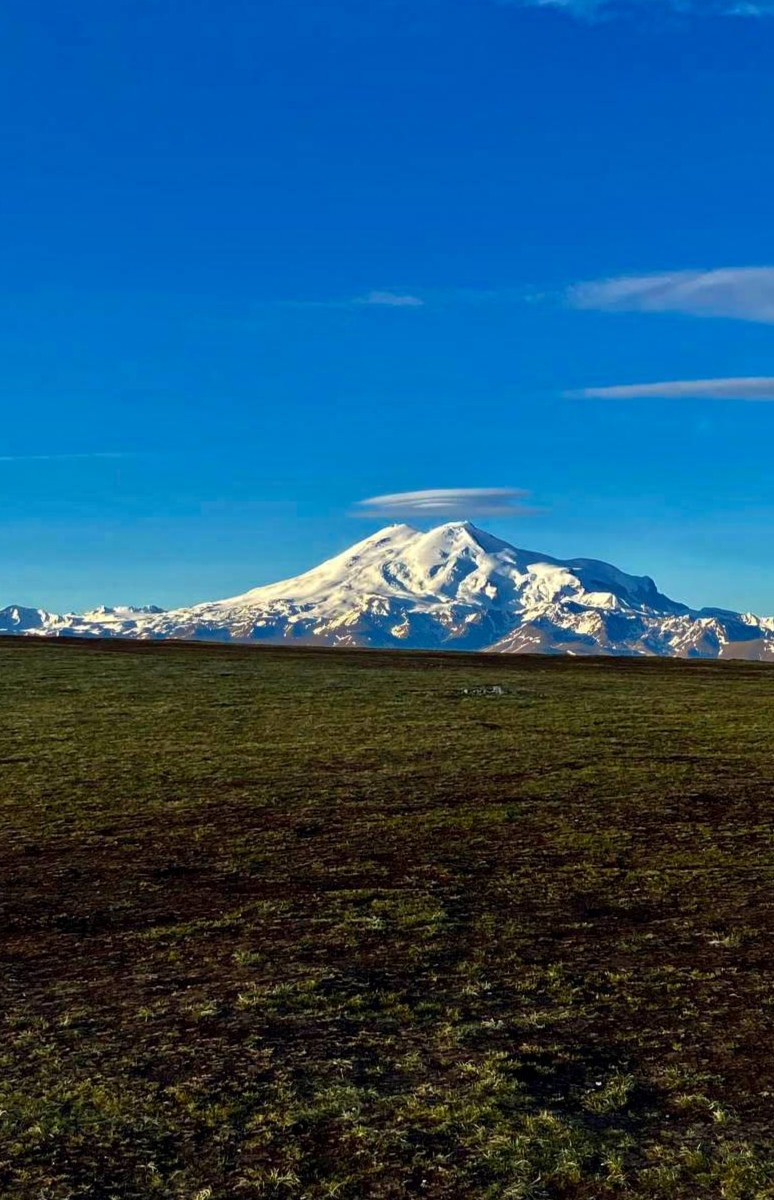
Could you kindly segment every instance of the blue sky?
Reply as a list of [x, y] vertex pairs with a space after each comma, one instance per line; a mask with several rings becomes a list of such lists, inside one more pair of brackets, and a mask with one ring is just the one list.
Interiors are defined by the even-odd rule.
[[499, 3], [494, 0], [151, 0], [7, 1], [0, 15], [0, 143], [3, 148], [0, 309], [0, 604], [16, 602], [61, 609], [120, 602], [171, 605], [234, 593], [303, 569], [380, 526], [379, 515], [353, 516], [364, 498], [431, 489], [520, 489], [530, 495], [512, 514], [483, 507], [480, 523], [517, 544], [555, 554], [596, 556], [643, 574], [683, 601], [774, 613], [774, 486], [769, 464], [774, 435], [774, 257], [771, 233], [774, 3]]

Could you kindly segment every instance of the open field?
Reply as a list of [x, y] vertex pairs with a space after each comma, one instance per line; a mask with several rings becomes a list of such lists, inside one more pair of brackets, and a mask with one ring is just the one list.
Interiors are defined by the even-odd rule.
[[[760, 666], [632, 660], [572, 660], [108, 643], [88, 645], [0, 641], [0, 903], [0, 1197], [29, 1200], [425, 1197], [539, 1200], [760, 1200], [774, 1197], [774, 669]], [[504, 695], [463, 695], [463, 689], [496, 685]]]

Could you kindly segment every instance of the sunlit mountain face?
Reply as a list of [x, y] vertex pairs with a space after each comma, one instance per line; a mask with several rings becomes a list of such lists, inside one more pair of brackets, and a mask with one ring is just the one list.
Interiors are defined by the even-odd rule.
[[651, 578], [631, 576], [606, 563], [585, 559], [562, 560], [515, 547], [466, 522], [454, 522], [423, 532], [404, 524], [389, 526], [302, 575], [230, 598], [167, 611], [156, 608], [103, 607], [81, 614], [53, 614], [44, 610], [10, 606], [0, 611], [0, 634], [206, 640], [323, 645], [585, 655], [591, 654], [726, 658], [774, 661], [774, 619], [716, 609], [692, 610], [660, 593]]

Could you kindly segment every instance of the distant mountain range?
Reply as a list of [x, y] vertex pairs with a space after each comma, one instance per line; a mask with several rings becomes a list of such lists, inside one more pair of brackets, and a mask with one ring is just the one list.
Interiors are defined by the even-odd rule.
[[774, 619], [710, 608], [693, 610], [662, 595], [651, 578], [631, 576], [607, 564], [589, 559], [558, 560], [548, 555], [520, 550], [464, 521], [421, 532], [406, 525], [391, 525], [303, 575], [231, 598], [168, 611], [157, 608], [101, 608], [81, 614], [57, 615], [44, 610], [12, 606], [0, 610], [0, 633], [20, 635], [180, 639], [434, 649], [584, 655], [596, 654], [749, 659], [774, 662]]

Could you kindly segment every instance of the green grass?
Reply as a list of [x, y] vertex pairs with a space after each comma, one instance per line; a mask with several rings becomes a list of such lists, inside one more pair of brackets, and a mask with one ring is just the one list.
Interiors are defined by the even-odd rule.
[[[748, 664], [506, 658], [108, 643], [89, 646], [0, 640], [0, 1197], [38, 1200], [425, 1197], [482, 1200], [772, 1200], [774, 1174], [774, 669]], [[503, 685], [505, 695], [464, 695], [462, 689]]]

